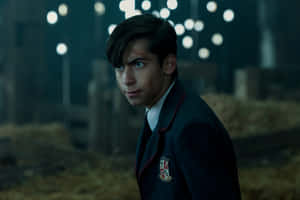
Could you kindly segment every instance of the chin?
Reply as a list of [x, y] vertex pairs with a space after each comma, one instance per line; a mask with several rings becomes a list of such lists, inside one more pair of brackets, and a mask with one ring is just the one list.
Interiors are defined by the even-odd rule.
[[139, 104], [139, 102], [133, 100], [127, 99], [130, 105], [134, 106], [138, 106]]
[[135, 106], [144, 106], [144, 104], [142, 102], [134, 100], [127, 99], [130, 105]]

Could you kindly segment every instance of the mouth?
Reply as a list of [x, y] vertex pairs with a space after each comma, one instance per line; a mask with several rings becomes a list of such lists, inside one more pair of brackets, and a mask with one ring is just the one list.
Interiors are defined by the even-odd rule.
[[134, 90], [130, 91], [125, 91], [126, 96], [130, 98], [132, 98], [138, 96], [141, 91], [142, 90]]

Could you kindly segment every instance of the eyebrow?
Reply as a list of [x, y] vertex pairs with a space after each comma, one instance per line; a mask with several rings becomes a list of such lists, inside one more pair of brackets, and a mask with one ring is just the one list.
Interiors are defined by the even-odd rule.
[[143, 57], [138, 57], [136, 58], [135, 58], [129, 61], [127, 64], [132, 64], [136, 62], [142, 60], [140, 61], [149, 60], [147, 58]]

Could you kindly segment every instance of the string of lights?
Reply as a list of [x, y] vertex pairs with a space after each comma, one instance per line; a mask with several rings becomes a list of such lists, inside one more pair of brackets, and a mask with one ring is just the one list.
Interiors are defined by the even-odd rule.
[[[177, 0], [166, 0], [166, 4], [160, 8], [156, 9], [153, 5], [153, 1], [145, 0], [141, 1], [139, 5], [137, 5], [136, 0], [119, 0], [119, 11], [124, 12], [124, 18], [126, 19], [130, 17], [144, 13], [151, 13], [156, 16], [164, 19], [168, 20], [171, 25], [174, 26], [176, 32], [179, 37], [180, 35], [182, 47], [187, 50], [192, 48], [195, 44], [194, 37], [189, 33], [195, 32], [199, 34], [204, 32], [208, 22], [205, 22], [205, 20], [198, 18], [192, 18], [188, 16], [182, 22], [174, 20], [174, 15], [171, 20], [172, 12], [176, 11], [180, 5]], [[218, 12], [222, 12], [223, 20], [225, 23], [229, 23], [233, 21], [235, 17], [235, 12], [231, 9], [227, 9], [221, 10], [221, 6], [215, 1], [210, 0], [206, 4], [206, 8], [207, 12], [213, 15]], [[47, 13], [47, 22], [51, 25], [56, 24], [60, 14], [60, 16], [64, 17], [68, 15], [68, 8], [67, 4], [63, 3], [58, 6], [58, 14], [56, 11], [52, 10]], [[106, 7], [104, 3], [100, 0], [96, 0], [94, 4], [94, 11], [96, 16], [100, 17], [106, 14]], [[218, 32], [211, 33], [211, 43], [217, 47], [223, 45], [225, 39], [222, 33]], [[209, 47], [199, 47], [198, 54], [199, 58], [204, 60], [209, 58], [211, 54]], [[108, 25], [107, 30], [108, 34], [111, 34], [116, 26], [116, 22]]]
[[[182, 22], [177, 22], [173, 20], [169, 19], [173, 11], [176, 11], [179, 5], [177, 0], [166, 0], [166, 6], [159, 9], [155, 9], [152, 5], [152, 2], [149, 0], [145, 0], [141, 2], [140, 6], [140, 10], [136, 8], [135, 0], [121, 0], [119, 3], [119, 8], [121, 12], [124, 12], [124, 19], [130, 17], [144, 13], [149, 13], [149, 12], [158, 17], [168, 20], [171, 25], [174, 26], [176, 32], [178, 36], [182, 36], [182, 44], [183, 48], [187, 49], [191, 49], [194, 45], [194, 41], [193, 37], [189, 33], [192, 31], [199, 33], [203, 32], [205, 28], [205, 22], [200, 19], [193, 19], [189, 17]], [[216, 32], [211, 35], [211, 42], [216, 46], [221, 46], [224, 42], [224, 37], [220, 32]], [[206, 5], [206, 9], [209, 13], [214, 14], [219, 11], [219, 4], [215, 1], [208, 1]], [[226, 24], [233, 21], [235, 16], [233, 9], [227, 9], [223, 11], [223, 19]], [[211, 54], [210, 50], [206, 47], [201, 47], [198, 51], [198, 57], [205, 60], [209, 58]], [[108, 28], [108, 34], [111, 34], [117, 24], [111, 24]]]

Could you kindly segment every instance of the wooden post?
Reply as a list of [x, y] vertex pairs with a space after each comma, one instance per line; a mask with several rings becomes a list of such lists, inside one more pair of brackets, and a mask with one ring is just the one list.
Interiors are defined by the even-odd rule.
[[254, 99], [261, 98], [261, 70], [258, 68], [250, 67], [252, 68], [240, 69], [235, 72], [235, 95], [237, 98], [244, 99]]
[[104, 154], [110, 154], [112, 151], [111, 128], [112, 112], [112, 108], [111, 97], [112, 93], [109, 87], [109, 76], [108, 67], [109, 67], [107, 62], [103, 60], [95, 60], [93, 64], [93, 68], [94, 80], [90, 83], [89, 90], [89, 110], [90, 114], [89, 125], [89, 134], [88, 145], [90, 151], [96, 151], [100, 152]]

